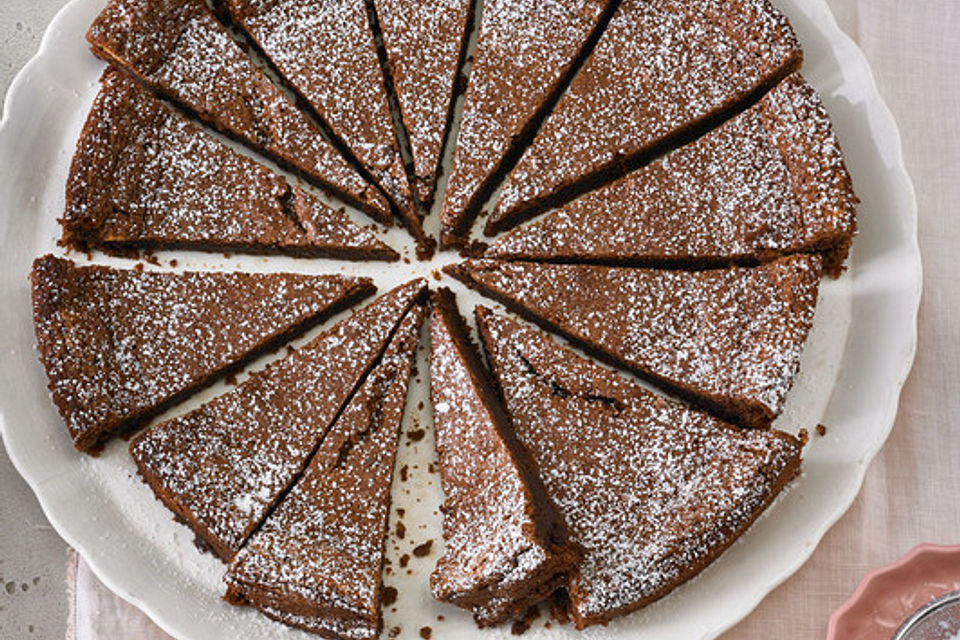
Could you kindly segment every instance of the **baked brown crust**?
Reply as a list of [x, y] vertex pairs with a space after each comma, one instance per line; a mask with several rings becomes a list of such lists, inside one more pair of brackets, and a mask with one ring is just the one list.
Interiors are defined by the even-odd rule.
[[214, 16], [203, 0], [112, 0], [91, 25], [87, 38], [95, 54], [133, 76], [156, 93], [170, 100], [222, 133], [266, 155], [281, 165], [362, 210], [381, 223], [389, 224], [392, 219], [389, 204], [381, 193], [363, 178], [323, 136], [319, 128], [292, 103], [253, 63]]
[[359, 260], [399, 260], [398, 254], [348, 218], [250, 158], [236, 152], [186, 121], [135, 81], [113, 69], [108, 69], [79, 139], [67, 181], [62, 244], [81, 250], [97, 248], [114, 253], [129, 253], [144, 249], [193, 249], [274, 253]]
[[567, 541], [565, 525], [547, 496], [536, 465], [516, 437], [491, 383], [449, 289], [442, 289], [432, 297], [431, 342], [431, 392], [440, 476], [444, 493], [443, 520], [444, 552], [430, 578], [433, 597], [473, 611], [479, 626], [493, 625], [523, 613], [527, 608], [548, 597], [579, 557], [579, 551]]
[[396, 208], [396, 213], [419, 244], [419, 254], [426, 256], [432, 251], [432, 240], [423, 232], [421, 216], [416, 208], [396, 137], [385, 82], [364, 0], [218, 0], [218, 5], [230, 21], [246, 33], [290, 87], [322, 121], [340, 148], [359, 162], [368, 174], [384, 191]]
[[491, 258], [568, 262], [589, 262], [619, 266], [691, 266], [700, 268], [764, 262], [796, 252], [814, 252], [824, 254], [826, 272], [838, 277], [856, 229], [855, 211], [857, 202], [836, 136], [818, 95], [797, 73], [788, 77], [751, 108], [689, 144], [498, 239], [484, 255]]
[[802, 61], [802, 50], [786, 18], [766, 0], [623, 0], [588, 59], [501, 187], [496, 209], [488, 219], [486, 229], [491, 236], [546, 208], [558, 206], [589, 190], [620, 177], [667, 150], [704, 133], [759, 98], [783, 78], [798, 69]]
[[[247, 604], [276, 614], [302, 618], [305, 624], [328, 636], [352, 640], [376, 637], [380, 625], [381, 578], [395, 454], [411, 369], [419, 339], [424, 308], [414, 305], [401, 322], [382, 357], [326, 435], [301, 478], [235, 557], [225, 577], [227, 588], [225, 599], [235, 604]], [[351, 629], [336, 633], [337, 626]]]
[[561, 334], [603, 360], [628, 369], [738, 425], [766, 429], [780, 412], [799, 365], [800, 355], [814, 317], [822, 262], [816, 255], [796, 255], [758, 266], [700, 271], [677, 271], [597, 266], [475, 260], [451, 267], [449, 273], [547, 329]]
[[649, 391], [572, 353], [546, 336], [478, 306], [477, 317], [483, 344], [517, 434], [540, 466], [548, 492], [568, 522], [571, 538], [585, 549], [584, 559], [571, 575], [567, 591], [568, 610], [577, 628], [603, 623], [648, 604], [697, 574], [745, 531], [799, 469], [802, 444], [794, 437], [778, 431], [741, 430]]
[[389, 292], [285, 358], [256, 373], [238, 387], [191, 412], [151, 427], [131, 441], [130, 451], [144, 480], [150, 485], [157, 497], [195, 532], [198, 538], [223, 561], [230, 561], [299, 474], [336, 417], [386, 347], [398, 323], [414, 303], [425, 295], [426, 283], [418, 279]]
[[602, 31], [617, 3], [609, 0], [485, 0], [477, 45], [468, 83], [452, 166], [441, 213], [441, 249], [463, 246], [477, 213], [534, 135], [537, 129]]
[[374, 0], [375, 16], [382, 39], [391, 80], [410, 147], [413, 163], [414, 192], [419, 201], [427, 205], [432, 202], [441, 164], [444, 146], [451, 123], [459, 75], [473, 21], [474, 4], [473, 0]]
[[80, 267], [67, 260], [49, 255], [35, 260], [31, 276], [35, 333], [40, 359], [47, 373], [51, 393], [77, 449], [95, 454], [112, 435], [131, 431], [155, 415], [265, 351], [373, 292], [370, 280], [332, 276], [307, 276], [294, 274], [168, 273], [121, 270], [99, 266]]

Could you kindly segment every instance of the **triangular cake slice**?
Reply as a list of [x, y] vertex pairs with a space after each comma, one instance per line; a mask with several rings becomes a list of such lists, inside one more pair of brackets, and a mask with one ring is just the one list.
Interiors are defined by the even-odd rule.
[[336, 210], [249, 158], [238, 153], [186, 121], [132, 79], [109, 69], [80, 136], [67, 181], [65, 214], [62, 220], [64, 245], [83, 250], [95, 248], [122, 253], [144, 249], [200, 249], [221, 251], [274, 252], [313, 257], [395, 260], [400, 256], [365, 229], [352, 222], [344, 212]]
[[112, 0], [91, 25], [87, 38], [97, 55], [127, 72], [158, 94], [172, 101], [219, 131], [251, 147], [385, 224], [392, 220], [389, 204], [380, 191], [366, 181], [323, 136], [320, 129], [306, 116], [257, 67], [214, 16], [204, 0]]
[[401, 318], [426, 295], [425, 281], [417, 280], [391, 291], [328, 330], [287, 357], [254, 374], [236, 389], [217, 397], [189, 413], [149, 428], [131, 442], [130, 449], [142, 476], [160, 500], [195, 531], [198, 539], [224, 561], [230, 560], [304, 468], [334, 420], [386, 348]]
[[[332, 637], [354, 640], [377, 638], [380, 626], [381, 579], [395, 455], [411, 369], [416, 351], [424, 309], [416, 305], [406, 314], [382, 357], [332, 427], [299, 480], [234, 558], [225, 578], [229, 603], [255, 606], [274, 618]], [[299, 623], [290, 618], [303, 617]]]
[[481, 260], [459, 264], [450, 271], [478, 290], [550, 330], [560, 333], [596, 356], [641, 375], [739, 425], [766, 428], [780, 412], [799, 365], [800, 355], [814, 317], [822, 264], [818, 256], [799, 255], [783, 258], [760, 266], [698, 271], [680, 271]]
[[702, 133], [736, 110], [747, 105], [798, 68], [802, 60], [801, 48], [786, 18], [766, 0], [623, 0], [592, 53], [504, 183], [495, 210], [487, 222], [487, 234], [502, 231], [535, 212], [558, 205], [587, 190], [617, 178], [679, 142]]
[[35, 260], [31, 275], [35, 329], [40, 360], [46, 370], [52, 395], [78, 450], [95, 453], [111, 435], [131, 431], [176, 402], [255, 356], [375, 291], [368, 279], [290, 274], [196, 273], [163, 273], [80, 265], [49, 255]]
[[380, 185], [397, 208], [401, 219], [418, 243], [421, 255], [431, 250], [431, 241], [423, 231], [421, 218], [415, 207], [395, 131], [384, 77], [380, 65], [376, 43], [367, 12], [366, 0], [217, 0], [231, 22], [245, 32], [291, 87], [327, 126], [334, 139], [361, 164], [374, 181]]
[[433, 199], [445, 142], [449, 130], [460, 69], [472, 24], [474, 4], [472, 0], [374, 0], [375, 11], [403, 124], [407, 134], [413, 162], [414, 193], [423, 204], [430, 204]]
[[433, 597], [473, 611], [476, 622], [484, 627], [519, 615], [551, 594], [565, 579], [565, 574], [579, 558], [578, 550], [568, 542], [564, 523], [547, 496], [536, 465], [516, 437], [457, 308], [453, 293], [443, 288], [433, 298], [431, 325], [431, 390], [440, 477], [445, 497], [443, 512], [444, 552], [430, 578]]
[[592, 262], [622, 266], [678, 265], [701, 266], [760, 262], [796, 252], [818, 252], [824, 254], [826, 272], [839, 276], [856, 228], [855, 213], [857, 201], [840, 147], [818, 94], [796, 73], [785, 79], [755, 106], [689, 144], [498, 239], [485, 255], [492, 258], [570, 262]]
[[476, 50], [473, 57], [453, 162], [441, 213], [441, 247], [446, 248], [464, 244], [476, 215], [503, 176], [533, 137], [537, 128], [566, 85], [577, 64], [596, 40], [617, 3], [612, 0], [487, 0], [484, 4]]
[[653, 393], [572, 353], [541, 333], [478, 306], [478, 324], [490, 364], [517, 435], [539, 465], [548, 491], [568, 524], [571, 539], [585, 548], [583, 560], [571, 575], [566, 591], [567, 608], [577, 628], [600, 624], [652, 602], [701, 571], [743, 533], [799, 470], [802, 443], [795, 437], [778, 431], [741, 430]]

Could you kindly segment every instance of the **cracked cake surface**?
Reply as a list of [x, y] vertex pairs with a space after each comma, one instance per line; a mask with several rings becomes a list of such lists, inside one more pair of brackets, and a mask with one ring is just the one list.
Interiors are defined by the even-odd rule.
[[111, 435], [132, 430], [157, 413], [268, 348], [373, 292], [373, 286], [367, 279], [289, 274], [202, 273], [198, 272], [169, 273], [123, 270], [100, 266], [79, 266], [66, 259], [48, 256], [35, 260], [31, 276], [35, 330], [40, 358], [48, 377], [50, 390], [77, 449], [95, 453]]
[[597, 44], [504, 183], [495, 208], [485, 225], [488, 235], [505, 230], [543, 207], [559, 205], [585, 190], [621, 176], [635, 164], [649, 160], [649, 154], [686, 136], [698, 134], [758, 97], [784, 77], [799, 68], [802, 58], [801, 48], [786, 18], [766, 0], [623, 0]]
[[254, 374], [234, 390], [219, 396], [191, 412], [151, 427], [132, 440], [130, 450], [141, 474], [158, 498], [195, 532], [199, 540], [223, 560], [229, 562], [300, 473], [336, 417], [383, 351], [400, 320], [425, 292], [425, 281], [415, 280], [385, 294], [281, 360]]
[[605, 186], [500, 237], [484, 255], [490, 258], [571, 262], [595, 262], [620, 266], [688, 265], [719, 265], [732, 262], [765, 261], [795, 252], [818, 252], [824, 254], [826, 271], [838, 276], [856, 229], [855, 212], [857, 201], [837, 138], [817, 93], [797, 73], [786, 78], [756, 105], [696, 140]]
[[453, 266], [449, 271], [478, 291], [507, 305], [510, 309], [566, 337], [598, 357], [639, 374], [741, 426], [764, 428], [779, 414], [799, 366], [800, 355], [815, 314], [822, 260], [814, 255], [788, 256], [760, 266], [694, 271], [476, 260]]
[[184, 119], [130, 78], [108, 68], [78, 142], [67, 182], [65, 211], [62, 221], [65, 245], [82, 250], [97, 248], [110, 252], [179, 248], [290, 254], [299, 256], [397, 260], [400, 255], [378, 240], [372, 232], [353, 223], [344, 212], [332, 209], [314, 196], [246, 156], [241, 155]]
[[568, 543], [564, 524], [547, 496], [535, 464], [516, 437], [457, 308], [451, 290], [443, 288], [432, 297], [430, 375], [438, 462], [444, 496], [443, 511], [444, 551], [429, 579], [434, 597], [473, 611], [475, 620], [483, 627], [517, 616], [552, 593], [579, 556], [576, 548]]
[[386, 351], [334, 423], [299, 480], [235, 557], [226, 575], [228, 602], [256, 606], [268, 615], [299, 626], [330, 637], [348, 640], [377, 637], [380, 626], [381, 579], [394, 462], [412, 365], [420, 335], [420, 325], [425, 313], [422, 306], [413, 306], [400, 323]]
[[754, 521], [799, 469], [802, 444], [797, 438], [776, 430], [742, 430], [652, 392], [575, 354], [546, 335], [478, 306], [477, 319], [485, 351], [517, 435], [539, 465], [547, 491], [567, 521], [571, 538], [585, 549], [583, 559], [571, 573], [563, 600], [577, 628], [600, 624], [652, 602], [693, 576], [720, 554]]
[[609, 0], [486, 0], [480, 20], [479, 35], [469, 78], [451, 171], [441, 212], [441, 247], [447, 248], [463, 243], [480, 208], [491, 194], [507, 165], [531, 139], [548, 106], [555, 100], [586, 45], [597, 34], [606, 14], [615, 3]]
[[98, 16], [86, 34], [95, 54], [130, 74], [155, 92], [167, 98], [219, 131], [247, 145], [362, 210], [380, 222], [389, 223], [392, 218], [388, 202], [376, 188], [365, 180], [323, 136], [319, 128], [290, 101], [252, 61], [217, 20], [204, 0], [112, 0]]

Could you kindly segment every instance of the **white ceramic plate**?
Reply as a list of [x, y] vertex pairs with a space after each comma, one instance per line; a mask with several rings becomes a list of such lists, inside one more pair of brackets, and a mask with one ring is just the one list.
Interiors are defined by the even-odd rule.
[[[647, 609], [581, 634], [537, 621], [527, 637], [711, 639], [737, 622], [808, 558], [827, 529], [846, 511], [860, 487], [867, 466], [885, 440], [893, 422], [899, 393], [914, 356], [921, 273], [916, 234], [916, 207], [893, 118], [878, 95], [868, 65], [857, 47], [839, 30], [823, 0], [777, 0], [799, 34], [806, 51], [805, 75], [821, 92], [839, 133], [862, 205], [859, 210], [860, 229], [846, 275], [823, 286], [815, 324], [788, 407], [777, 425], [792, 432], [822, 423], [830, 429], [825, 437], [814, 436], [806, 451], [805, 472], [745, 536], [699, 577]], [[56, 249], [66, 172], [77, 136], [95, 92], [102, 64], [88, 52], [83, 35], [104, 0], [73, 0], [54, 18], [38, 53], [11, 85], [0, 130], [0, 299], [0, 424], [9, 456], [36, 494], [50, 522], [86, 559], [103, 582], [177, 638], [292, 638], [300, 635], [250, 610], [232, 607], [220, 600], [223, 565], [194, 548], [189, 530], [177, 524], [137, 478], [123, 442], [114, 442], [98, 459], [75, 453], [46, 391], [44, 374], [35, 357], [27, 277], [32, 258]], [[413, 383], [404, 430], [427, 426], [427, 437], [416, 442], [404, 435], [397, 467], [409, 466], [409, 480], [395, 483], [395, 507], [405, 508], [406, 538], [389, 537], [387, 583], [399, 588], [399, 601], [385, 611], [385, 630], [399, 626], [403, 637], [419, 637], [420, 627], [431, 626], [436, 638], [508, 637], [509, 630], [477, 631], [464, 612], [431, 600], [426, 580], [440, 547], [437, 478], [427, 471], [433, 447], [426, 394], [426, 380], [419, 374]], [[455, 257], [443, 255], [433, 263], [359, 264], [257, 257], [227, 259], [217, 255], [178, 252], [179, 268], [362, 272], [375, 278], [382, 291], [414, 275], [425, 275]], [[428, 558], [413, 558], [402, 571], [397, 559], [429, 538], [436, 541]], [[226, 388], [220, 384], [174, 410], [181, 413]], [[411, 244], [399, 230], [384, 235], [397, 248]], [[479, 297], [464, 292], [460, 302], [466, 311]], [[419, 372], [427, 371], [421, 347]], [[97, 262], [125, 263], [96, 256]]]

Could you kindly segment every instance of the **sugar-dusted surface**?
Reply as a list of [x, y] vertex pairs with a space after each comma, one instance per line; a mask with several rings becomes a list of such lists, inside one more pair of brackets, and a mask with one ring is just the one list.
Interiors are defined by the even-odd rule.
[[245, 250], [360, 259], [397, 259], [399, 255], [349, 218], [255, 161], [233, 150], [183, 119], [132, 79], [112, 69], [105, 74], [101, 88], [88, 117], [71, 164], [63, 222], [65, 243], [76, 248], [163, 248], [194, 247], [225, 250]]
[[415, 234], [420, 224], [411, 196], [410, 187], [400, 154], [374, 39], [363, 0], [219, 0], [231, 19], [248, 34], [297, 93], [301, 95], [384, 189], [401, 213], [405, 222]]
[[750, 95], [770, 85], [800, 65], [800, 46], [785, 17], [766, 0], [624, 0], [587, 61], [504, 183], [495, 210], [488, 221], [488, 231], [507, 229], [522, 211], [556, 196], [557, 192], [588, 178], [619, 177], [625, 165], [657, 146], [744, 102]]
[[376, 12], [404, 126], [408, 136], [413, 158], [416, 194], [422, 203], [432, 201], [445, 141], [450, 124], [461, 59], [469, 36], [468, 26], [472, 21], [474, 0], [375, 0]]
[[187, 414], [155, 426], [137, 437], [129, 446], [143, 476], [167, 506], [185, 520], [204, 542], [225, 560], [232, 558], [302, 469], [334, 419], [386, 346], [397, 324], [423, 290], [425, 283], [419, 279], [384, 295], [288, 356], [254, 375], [235, 390], [218, 397]]
[[491, 366], [520, 439], [536, 459], [549, 492], [567, 520], [571, 537], [587, 551], [569, 586], [570, 610], [578, 627], [598, 623], [649, 603], [699, 571], [736, 537], [772, 499], [798, 468], [801, 445], [794, 437], [775, 431], [740, 430], [666, 399], [580, 357], [545, 336], [506, 317], [480, 309], [478, 323]]
[[138, 421], [156, 414], [168, 403], [208, 382], [223, 370], [238, 365], [276, 340], [316, 322], [339, 306], [371, 289], [369, 282], [337, 276], [268, 275], [199, 273], [165, 274], [95, 267], [78, 267], [68, 260], [48, 256], [36, 260], [32, 274], [34, 322], [40, 359], [46, 369], [50, 390], [77, 448], [90, 451], [115, 432], [135, 426]]
[[389, 221], [391, 216], [387, 202], [377, 190], [363, 179], [322, 135], [320, 131], [253, 63], [214, 16], [203, 0], [113, 0], [97, 18], [88, 33], [88, 38], [97, 54], [132, 74], [149, 87], [193, 113], [212, 127], [262, 152], [319, 186], [327, 189], [381, 221]]
[[682, 271], [478, 260], [459, 265], [456, 271], [483, 293], [506, 303], [510, 308], [594, 350], [596, 354], [658, 381], [744, 426], [767, 426], [780, 412], [799, 365], [800, 357], [815, 311], [821, 267], [818, 256], [790, 256], [758, 267], [692, 271]]
[[533, 596], [546, 597], [543, 587], [569, 568], [575, 556], [565, 545], [559, 519], [547, 496], [527, 453], [520, 447], [489, 380], [449, 291], [435, 295], [430, 327], [431, 347], [430, 380], [439, 468], [445, 499], [443, 511], [444, 552], [430, 578], [433, 596], [473, 610], [479, 623], [492, 624], [523, 612]]
[[765, 260], [789, 253], [820, 250], [837, 252], [832, 261], [842, 263], [855, 228], [856, 197], [828, 116], [816, 92], [797, 74], [785, 79], [753, 107], [691, 143], [498, 239], [486, 253], [491, 258], [513, 259], [614, 262], [618, 264], [689, 263]]
[[470, 74], [453, 163], [441, 214], [441, 244], [452, 242], [466, 234], [507, 154], [533, 134], [536, 122], [543, 116], [537, 113], [555, 94], [610, 2], [606, 0], [488, 0], [484, 3], [478, 42]]
[[347, 405], [319, 447], [301, 479], [236, 556], [226, 576], [228, 598], [279, 614], [306, 617], [300, 626], [345, 627], [337, 636], [347, 638], [375, 638], [380, 620], [381, 576], [394, 460], [413, 359], [419, 340], [424, 308], [415, 306], [405, 315], [382, 358]]

